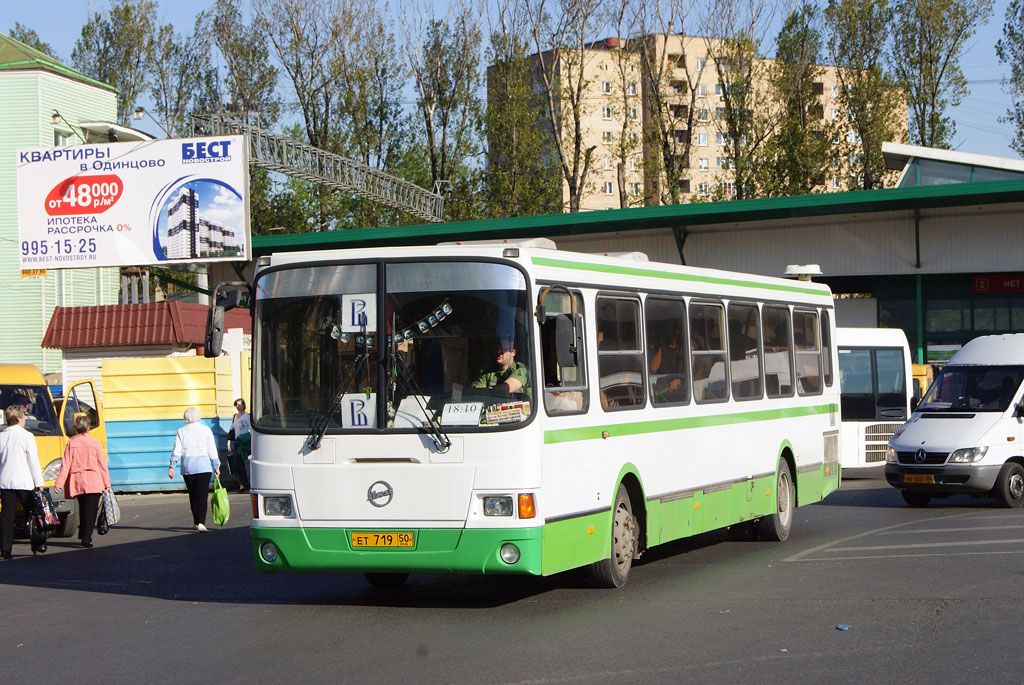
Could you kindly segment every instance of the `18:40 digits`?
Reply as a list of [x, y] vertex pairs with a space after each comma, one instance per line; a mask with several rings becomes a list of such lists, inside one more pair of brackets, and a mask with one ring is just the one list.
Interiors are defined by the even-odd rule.
[[65, 238], [66, 239], [21, 241], [21, 252], [22, 256], [57, 254], [69, 254], [76, 253], [81, 254], [96, 253], [96, 238], [79, 238], [75, 239]]

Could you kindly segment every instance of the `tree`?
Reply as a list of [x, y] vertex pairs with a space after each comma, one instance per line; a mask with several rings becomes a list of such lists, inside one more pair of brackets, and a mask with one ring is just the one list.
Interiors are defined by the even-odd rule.
[[892, 22], [892, 12], [886, 0], [830, 0], [824, 12], [829, 38], [828, 43], [840, 84], [840, 101], [845, 110], [850, 129], [843, 148], [854, 185], [866, 190], [881, 186], [885, 171], [881, 148], [882, 142], [901, 140], [905, 98], [884, 69], [883, 58]]
[[786, 196], [810, 193], [817, 184], [823, 183], [830, 166], [833, 126], [830, 120], [825, 120], [823, 107], [818, 97], [823, 93], [822, 78], [824, 71], [818, 64], [821, 47], [821, 35], [814, 24], [815, 8], [806, 3], [787, 17], [776, 39], [776, 54], [770, 80], [773, 98], [780, 110], [776, 131], [767, 143], [763, 161], [759, 166], [759, 185], [764, 196]]
[[992, 0], [898, 0], [895, 6], [895, 25], [892, 34], [892, 69], [900, 86], [905, 90], [910, 110], [911, 142], [930, 147], [949, 147], [955, 134], [955, 122], [944, 114], [949, 108], [958, 106], [969, 91], [960, 63], [967, 41], [974, 35], [979, 24], [987, 22], [992, 10]]
[[471, 3], [457, 2], [451, 5], [444, 19], [427, 19], [425, 11], [419, 15], [421, 20], [405, 26], [408, 63], [413, 77], [417, 97], [416, 106], [429, 159], [432, 182], [436, 188], [449, 184], [453, 190], [466, 180], [457, 178], [469, 170], [468, 160], [478, 153], [482, 108], [477, 92], [479, 80], [481, 37], [480, 20], [474, 13]]
[[212, 68], [209, 61], [210, 41], [204, 26], [204, 18], [201, 14], [197, 19], [192, 36], [182, 37], [170, 24], [160, 27], [153, 44], [153, 57], [151, 65], [151, 94], [165, 131], [171, 135], [187, 136], [190, 132], [187, 115], [204, 88], [207, 74]]
[[153, 0], [114, 0], [108, 14], [95, 13], [84, 26], [72, 52], [73, 65], [82, 73], [117, 88], [118, 122], [127, 126], [139, 98], [149, 85], [149, 66], [153, 52], [154, 18], [157, 6]]
[[1010, 65], [1010, 76], [1003, 79], [1003, 89], [1011, 98], [1013, 104], [1001, 120], [1014, 125], [1015, 131], [1011, 146], [1018, 154], [1024, 156], [1024, 0], [1010, 0], [1006, 10], [1003, 37], [996, 43], [996, 51], [1000, 62]]
[[[721, 182], [718, 194], [743, 199], [757, 196], [762, 192], [758, 186], [759, 170], [766, 142], [773, 134], [778, 114], [768, 87], [770, 70], [760, 54], [762, 38], [770, 20], [762, 0], [746, 3], [735, 0], [716, 0], [707, 21], [710, 35], [705, 40], [708, 58], [713, 62], [717, 73], [716, 94], [720, 96], [722, 105], [716, 113], [715, 122], [724, 139], [729, 159], [722, 164], [731, 170], [731, 181]], [[727, 191], [729, 182], [734, 184], [731, 192]]]
[[590, 112], [586, 102], [591, 83], [585, 74], [590, 57], [590, 39], [601, 28], [599, 18], [600, 0], [551, 0], [555, 8], [550, 8], [547, 0], [525, 0], [538, 74], [543, 85], [546, 102], [546, 122], [551, 132], [557, 163], [567, 187], [570, 212], [579, 212], [596, 146], [586, 145], [583, 139], [585, 126], [584, 119]]
[[[688, 178], [692, 165], [691, 154], [695, 139], [694, 128], [697, 119], [699, 90], [706, 70], [706, 60], [693, 56], [702, 52], [700, 38], [686, 38], [685, 33], [687, 3], [672, 1], [655, 3], [642, 2], [638, 9], [638, 27], [644, 43], [638, 46], [643, 77], [642, 85], [647, 105], [643, 133], [644, 147], [651, 151], [644, 158], [645, 195], [663, 204], [679, 204], [682, 200], [684, 181]], [[678, 24], [679, 34], [672, 33]]]
[[532, 88], [531, 78], [532, 72], [525, 40], [525, 17], [521, 3], [514, 0], [504, 0], [497, 6], [487, 54], [491, 66], [488, 71], [488, 96], [483, 121], [487, 144], [485, 154], [487, 164], [485, 178], [486, 214], [493, 217], [521, 216], [560, 211], [560, 177], [545, 161], [545, 151], [550, 145], [550, 138], [545, 136], [540, 117], [543, 107], [542, 99]]
[[209, 14], [205, 15], [212, 38], [226, 65], [225, 83], [229, 106], [241, 112], [251, 121], [254, 114], [258, 115], [257, 121], [263, 126], [270, 127], [278, 120], [281, 104], [277, 91], [278, 70], [270, 61], [270, 54], [265, 34], [255, 22], [247, 25], [243, 22], [239, 6], [239, 0], [216, 0]]
[[[336, 86], [341, 77], [340, 65], [345, 42], [352, 36], [355, 28], [356, 5], [348, 0], [325, 0], [318, 2], [303, 0], [252, 0], [256, 28], [269, 38], [274, 53], [290, 80], [302, 119], [305, 136], [312, 146], [341, 155], [342, 134], [338, 109], [341, 93]], [[316, 188], [319, 199], [318, 228], [323, 231], [337, 226], [336, 200], [325, 186]]]
[[18, 22], [15, 22], [14, 26], [9, 32], [9, 36], [55, 59], [59, 59], [51, 46], [41, 40], [36, 31], [25, 26]]
[[619, 128], [613, 146], [620, 208], [626, 208], [633, 204], [642, 204], [643, 198], [630, 199], [627, 185], [626, 170], [640, 168], [636, 162], [637, 156], [642, 150], [640, 137], [641, 123], [640, 70], [645, 41], [631, 39], [638, 31], [638, 18], [635, 6], [624, 0], [620, 3], [612, 3], [611, 19], [617, 37], [605, 41], [605, 47], [610, 53], [615, 78], [610, 81], [611, 94], [617, 101], [611, 108], [613, 116], [618, 118]]

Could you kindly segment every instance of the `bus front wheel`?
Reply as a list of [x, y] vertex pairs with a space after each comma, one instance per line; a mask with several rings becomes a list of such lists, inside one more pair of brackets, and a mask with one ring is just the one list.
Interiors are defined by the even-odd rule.
[[795, 501], [793, 482], [789, 464], [784, 460], [780, 460], [778, 468], [776, 487], [776, 512], [757, 521], [757, 532], [759, 540], [784, 541], [789, 537], [794, 514], [793, 510]]
[[1003, 466], [996, 483], [996, 495], [1002, 505], [1006, 507], [1017, 508], [1024, 505], [1024, 468], [1018, 462], [1008, 462]]
[[621, 483], [618, 488], [613, 509], [611, 539], [611, 557], [591, 564], [590, 569], [591, 582], [595, 587], [612, 588], [622, 587], [627, 581], [637, 546], [637, 522], [632, 513], [630, 500], [625, 486]]

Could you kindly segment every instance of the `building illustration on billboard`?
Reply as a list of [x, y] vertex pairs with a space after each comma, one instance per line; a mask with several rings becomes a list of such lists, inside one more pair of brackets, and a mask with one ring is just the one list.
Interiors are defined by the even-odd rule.
[[183, 187], [172, 201], [167, 211], [167, 236], [168, 240], [166, 255], [168, 259], [181, 259], [216, 256], [226, 256], [238, 254], [240, 250], [235, 238], [235, 231], [200, 213], [198, 192], [191, 187]]

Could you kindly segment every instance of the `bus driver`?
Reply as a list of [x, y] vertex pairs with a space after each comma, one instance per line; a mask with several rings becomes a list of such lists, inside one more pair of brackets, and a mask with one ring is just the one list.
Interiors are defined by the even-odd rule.
[[511, 340], [497, 340], [494, 346], [495, 370], [485, 372], [473, 382], [472, 387], [477, 388], [487, 388], [510, 393], [524, 392], [529, 398], [530, 392], [528, 385], [528, 371], [525, 365], [515, 360], [516, 350]]

